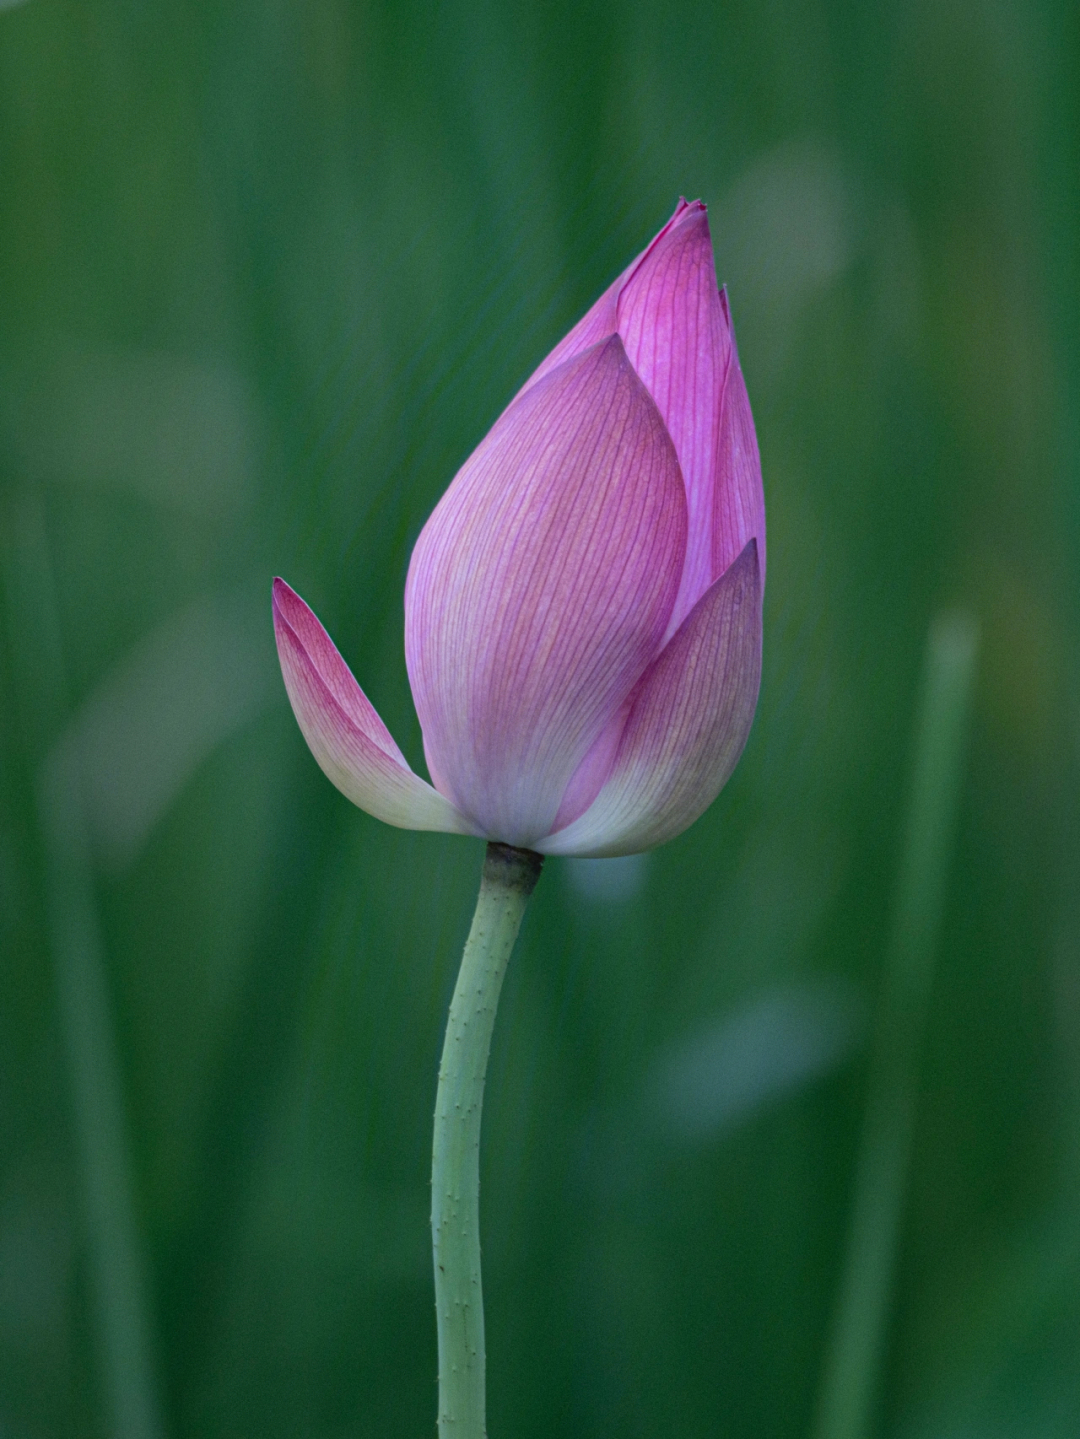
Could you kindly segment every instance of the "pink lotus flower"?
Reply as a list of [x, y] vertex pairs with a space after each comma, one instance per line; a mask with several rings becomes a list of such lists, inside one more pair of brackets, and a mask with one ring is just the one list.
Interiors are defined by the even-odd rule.
[[764, 508], [758, 449], [725, 293], [718, 293], [705, 205], [681, 201], [669, 223], [543, 362], [462, 468], [430, 517], [414, 548], [405, 590], [406, 660], [434, 788], [413, 772], [313, 613], [282, 580], [274, 581], [274, 618], [281, 665], [296, 718], [320, 766], [346, 796], [377, 818], [402, 827], [465, 833], [551, 854], [610, 856], [650, 849], [682, 832], [710, 805], [736, 765], [752, 723], [760, 681]]

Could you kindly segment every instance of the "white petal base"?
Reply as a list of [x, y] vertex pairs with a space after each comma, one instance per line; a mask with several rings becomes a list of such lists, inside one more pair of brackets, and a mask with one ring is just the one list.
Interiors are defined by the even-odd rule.
[[314, 756], [324, 773], [349, 800], [376, 818], [397, 827], [475, 835], [475, 829], [453, 804], [411, 770], [390, 734], [310, 608], [283, 580], [275, 579], [273, 597], [275, 632], [283, 676], [295, 716]]

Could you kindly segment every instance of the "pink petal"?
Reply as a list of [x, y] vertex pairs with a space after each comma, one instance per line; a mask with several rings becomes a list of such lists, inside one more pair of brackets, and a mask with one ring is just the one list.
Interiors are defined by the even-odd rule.
[[459, 473], [423, 530], [414, 550], [406, 588], [406, 659], [430, 763], [445, 791], [487, 837], [526, 846], [550, 831], [570, 776], [658, 651], [681, 575], [686, 539], [686, 506], [677, 460], [659, 413], [628, 361], [617, 335], [548, 373], [507, 410]]
[[707, 591], [639, 684], [610, 776], [596, 800], [576, 821], [533, 846], [543, 853], [598, 856], [627, 854], [654, 847], [679, 834], [704, 812], [731, 774], [748, 736], [757, 700], [761, 663], [761, 590], [755, 543], [751, 541], [728, 571]]
[[552, 825], [552, 832], [557, 832], [570, 824], [588, 809], [602, 789], [610, 774], [626, 724], [633, 696], [632, 692], [621, 707], [612, 714], [569, 780]]
[[731, 333], [718, 292], [708, 220], [704, 205], [695, 201], [662, 233], [623, 288], [618, 303], [618, 328], [632, 363], [657, 404], [675, 446], [686, 487], [688, 507], [688, 547], [681, 589], [668, 624], [671, 635], [716, 576], [712, 566], [712, 535], [722, 395], [732, 351]]
[[618, 302], [624, 286], [637, 269], [690, 207], [684, 199], [680, 199], [673, 216], [646, 248], [608, 288], [583, 317], [553, 349], [518, 393], [517, 398], [548, 373], [571, 358], [616, 333], [618, 327]]
[[412, 771], [378, 715], [354, 679], [323, 627], [303, 600], [282, 579], [274, 579], [273, 612], [279, 657], [287, 691], [300, 728], [322, 770], [346, 797], [376, 818], [403, 828], [464, 833], [475, 832], [452, 804]]
[[759, 452], [749, 401], [737, 353], [726, 292], [719, 295], [730, 340], [730, 356], [721, 403], [717, 467], [712, 524], [712, 577], [720, 577], [742, 552], [751, 538], [757, 540], [762, 587], [766, 570], [764, 500]]

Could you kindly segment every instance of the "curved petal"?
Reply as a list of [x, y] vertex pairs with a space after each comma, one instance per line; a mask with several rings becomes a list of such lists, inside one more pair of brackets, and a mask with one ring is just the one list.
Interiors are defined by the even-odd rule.
[[680, 198], [674, 214], [641, 254], [616, 279], [578, 322], [554, 348], [535, 371], [515, 397], [516, 400], [548, 373], [571, 358], [614, 334], [618, 329], [618, 303], [622, 291], [636, 271], [687, 210], [691, 208], [684, 199]]
[[686, 539], [686, 505], [677, 459], [658, 411], [630, 364], [617, 335], [547, 374], [508, 409], [460, 472], [424, 528], [413, 552], [406, 588], [406, 660], [430, 762], [446, 792], [487, 837], [525, 846], [551, 831], [567, 781], [658, 651], [681, 575]]
[[375, 710], [361, 690], [328, 635], [306, 603], [282, 579], [275, 579], [273, 589], [275, 635], [285, 684], [297, 721], [319, 766], [341, 792], [355, 804], [382, 821], [404, 828], [462, 833], [476, 833], [451, 803], [412, 771]]
[[636, 693], [609, 779], [592, 805], [574, 823], [532, 846], [543, 853], [594, 856], [616, 856], [651, 848], [678, 835], [705, 811], [730, 776], [748, 736], [757, 700], [761, 663], [761, 591], [755, 544], [752, 540], [729, 570], [705, 594], [644, 677]]
[[712, 535], [721, 413], [721, 398], [732, 353], [730, 328], [719, 296], [706, 208], [699, 200], [685, 207], [662, 233], [625, 284], [618, 301], [618, 329], [632, 364], [651, 394], [671, 435], [686, 485], [688, 509], [688, 546], [681, 589], [669, 621], [668, 634], [673, 634], [716, 576], [712, 563]]
[[727, 296], [726, 289], [719, 295], [730, 344], [730, 357], [721, 400], [716, 483], [714, 489], [712, 525], [712, 578], [721, 576], [741, 553], [751, 538], [757, 541], [761, 581], [764, 587], [766, 565], [764, 500], [760, 459], [754, 424], [736, 347]]

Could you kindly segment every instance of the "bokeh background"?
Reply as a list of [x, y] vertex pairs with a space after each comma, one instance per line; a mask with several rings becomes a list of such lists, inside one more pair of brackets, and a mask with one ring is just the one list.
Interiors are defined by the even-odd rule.
[[480, 873], [479, 842], [389, 830], [350, 807], [317, 772], [288, 711], [272, 648], [268, 582], [280, 572], [314, 605], [414, 765], [423, 760], [402, 657], [404, 576], [413, 539], [450, 478], [532, 367], [668, 216], [680, 193], [709, 202], [720, 277], [728, 284], [764, 460], [770, 551], [762, 704], [742, 765], [716, 805], [682, 838], [637, 862], [548, 862], [505, 989], [488, 1084], [482, 1195], [492, 1435], [786, 1439], [810, 1435], [837, 1301], [912, 766], [921, 666], [932, 617], [955, 606], [978, 618], [982, 642], [927, 1023], [920, 1041], [915, 1132], [870, 1430], [913, 1439], [1036, 1439], [1080, 1434], [1080, 18], [1071, 0], [544, 0], [32, 0], [0, 8], [0, 1426], [2, 1439], [413, 1436], [434, 1432], [436, 1358], [427, 1218], [430, 1128], [441, 1028]]

